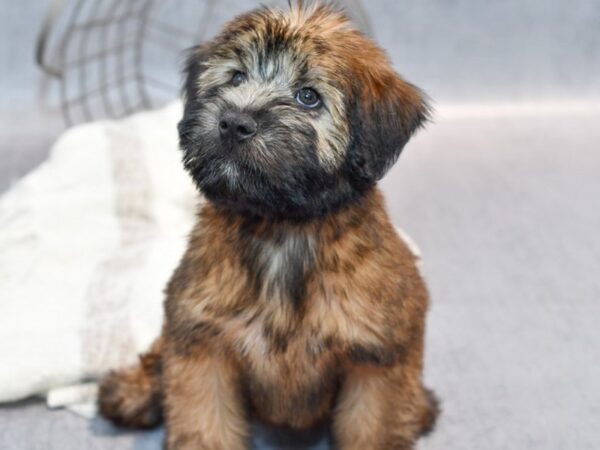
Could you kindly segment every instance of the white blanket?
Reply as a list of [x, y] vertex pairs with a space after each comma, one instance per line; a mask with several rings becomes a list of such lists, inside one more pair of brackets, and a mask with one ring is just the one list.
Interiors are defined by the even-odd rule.
[[93, 389], [87, 383], [84, 389], [62, 388], [96, 378], [108, 369], [133, 363], [138, 352], [144, 350], [159, 332], [161, 324], [163, 289], [185, 246], [185, 238], [193, 223], [196, 198], [194, 187], [182, 168], [176, 133], [176, 124], [181, 114], [181, 105], [177, 102], [159, 111], [141, 113], [121, 121], [105, 121], [77, 127], [66, 132], [53, 147], [50, 158], [0, 199], [0, 401], [11, 401], [61, 388], [49, 397], [51, 404], [77, 403], [84, 396], [93, 396]]
[[[158, 111], [141, 113], [120, 121], [106, 121], [80, 126], [67, 131], [54, 146], [49, 159], [0, 199], [0, 402], [16, 400], [32, 395], [45, 395], [50, 407], [66, 406], [85, 415], [93, 415], [96, 390], [95, 380], [109, 369], [126, 366], [135, 362], [137, 353], [145, 350], [160, 331], [164, 288], [185, 247], [186, 237], [192, 226], [199, 197], [181, 164], [175, 126], [182, 112], [179, 101]], [[419, 254], [409, 238], [400, 232], [404, 240]]]

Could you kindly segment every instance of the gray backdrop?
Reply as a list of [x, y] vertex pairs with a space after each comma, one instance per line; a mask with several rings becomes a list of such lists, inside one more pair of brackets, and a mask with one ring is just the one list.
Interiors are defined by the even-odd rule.
[[[383, 184], [393, 220], [408, 231], [422, 248], [433, 301], [427, 337], [426, 378], [444, 401], [444, 411], [435, 434], [420, 443], [420, 449], [497, 449], [590, 450], [600, 448], [600, 284], [600, 97], [600, 1], [514, 0], [499, 1], [437, 0], [403, 1], [369, 0], [366, 4], [379, 40], [388, 51], [400, 73], [429, 92], [440, 111], [432, 125], [411, 143]], [[43, 160], [62, 123], [54, 112], [39, 105], [40, 75], [31, 62], [34, 39], [46, 6], [44, 1], [0, 1], [0, 189], [4, 189]], [[151, 433], [118, 432], [99, 418], [91, 423], [65, 412], [49, 412], [34, 400], [0, 408], [0, 449], [160, 448], [161, 430]], [[318, 443], [303, 435], [282, 438], [262, 431], [256, 436], [257, 446], [272, 448], [325, 448], [325, 440], [316, 433]], [[220, 1], [215, 28], [228, 16], [251, 5], [253, 1]], [[517, 108], [525, 100], [531, 105], [525, 110]]]

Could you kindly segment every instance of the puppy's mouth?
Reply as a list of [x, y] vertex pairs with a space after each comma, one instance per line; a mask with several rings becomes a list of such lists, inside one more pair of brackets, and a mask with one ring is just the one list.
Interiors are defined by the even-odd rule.
[[257, 159], [261, 153], [264, 157], [269, 152], [259, 134], [259, 123], [249, 114], [244, 112], [226, 111], [220, 115], [217, 121], [216, 129], [212, 132], [215, 137], [215, 143], [221, 164], [220, 165], [223, 173], [226, 177], [235, 176], [236, 178], [240, 171], [261, 171], [261, 165]]
[[263, 179], [264, 158], [267, 154], [272, 156], [272, 152], [264, 145], [263, 139], [258, 135], [259, 125], [256, 119], [246, 112], [229, 110], [225, 110], [210, 121], [214, 124], [210, 129], [206, 128], [197, 142], [195, 147], [206, 151], [200, 150], [191, 167], [192, 174], [198, 184], [208, 189], [211, 185], [219, 195], [228, 197], [241, 195], [246, 191], [248, 184], [255, 184], [257, 177]]

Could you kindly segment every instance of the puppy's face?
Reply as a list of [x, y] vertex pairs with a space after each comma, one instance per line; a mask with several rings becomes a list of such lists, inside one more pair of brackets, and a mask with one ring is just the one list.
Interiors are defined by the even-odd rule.
[[325, 215], [356, 199], [379, 179], [393, 163], [412, 133], [427, 117], [427, 108], [419, 91], [396, 75], [384, 53], [373, 43], [353, 28], [345, 16], [328, 6], [296, 7], [286, 13], [277, 10], [260, 9], [234, 19], [213, 42], [193, 49], [187, 61], [184, 116], [179, 126], [181, 148], [184, 152], [184, 163], [202, 192], [211, 200], [234, 210], [277, 219], [304, 220]]

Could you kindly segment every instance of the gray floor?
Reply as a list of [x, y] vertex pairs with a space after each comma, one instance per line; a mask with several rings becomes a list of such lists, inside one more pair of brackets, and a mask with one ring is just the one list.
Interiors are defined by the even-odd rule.
[[[433, 303], [428, 323], [426, 377], [444, 402], [444, 412], [435, 433], [420, 443], [421, 450], [448, 449], [498, 450], [503, 449], [583, 450], [600, 448], [600, 275], [600, 114], [572, 107], [574, 101], [600, 105], [600, 4], [592, 0], [568, 2], [516, 1], [498, 2], [452, 1], [402, 2], [379, 0], [369, 3], [379, 37], [403, 73], [429, 91], [441, 107], [435, 123], [413, 141], [383, 184], [394, 221], [415, 238], [422, 250]], [[56, 116], [36, 106], [38, 76], [30, 63], [30, 46], [41, 15], [41, 2], [26, 2], [23, 6], [0, 0], [8, 26], [0, 30], [0, 55], [4, 72], [1, 85], [0, 114], [0, 191], [4, 189], [43, 160], [61, 125]], [[119, 432], [100, 419], [89, 422], [65, 411], [47, 411], [44, 405], [32, 400], [20, 404], [0, 406], [0, 449], [159, 449], [162, 431], [147, 433]], [[461, 112], [448, 106], [458, 101], [494, 102], [500, 99], [506, 102], [550, 100], [560, 102], [555, 109], [499, 113]], [[256, 448], [325, 448], [323, 433], [282, 437], [278, 431], [257, 429]], [[245, 7], [247, 2], [224, 2], [220, 16]]]

